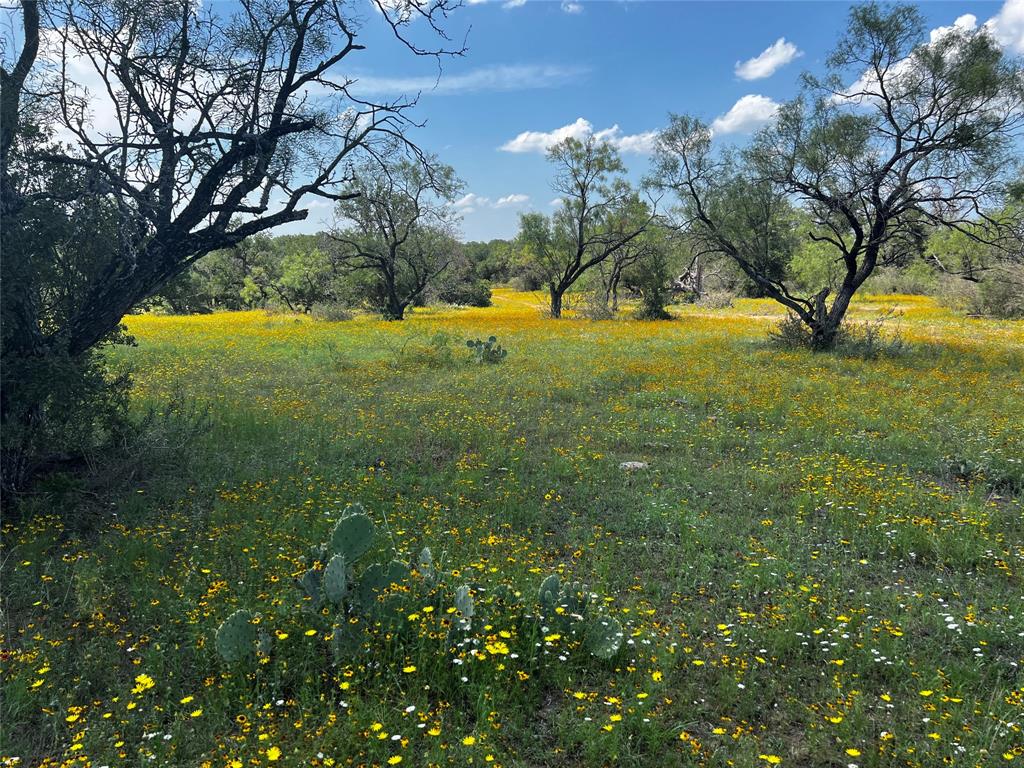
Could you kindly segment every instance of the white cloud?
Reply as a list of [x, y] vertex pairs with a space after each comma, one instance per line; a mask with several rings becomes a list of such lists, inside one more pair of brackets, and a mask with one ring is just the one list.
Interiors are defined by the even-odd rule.
[[985, 26], [1002, 46], [1018, 54], [1024, 54], [1024, 0], [1006, 0], [999, 13], [987, 21]]
[[582, 3], [571, 0], [564, 0], [561, 4], [561, 10], [568, 14], [579, 14], [583, 12], [583, 7]]
[[658, 131], [650, 131], [629, 135], [623, 134], [617, 124], [606, 129], [595, 131], [591, 122], [581, 117], [574, 122], [551, 131], [524, 131], [500, 147], [501, 150], [514, 153], [545, 152], [553, 145], [570, 137], [579, 140], [585, 140], [592, 136], [599, 141], [610, 143], [622, 152], [642, 154], [652, 151]]
[[512, 9], [521, 7], [526, 4], [526, 0], [507, 0], [502, 6], [503, 8], [508, 9]]
[[528, 195], [518, 193], [514, 193], [500, 198], [493, 204], [495, 208], [513, 207], [527, 203], [530, 199]]
[[721, 115], [712, 122], [711, 128], [714, 134], [750, 133], [771, 121], [775, 116], [781, 104], [765, 96], [752, 94], [741, 97], [725, 115]]
[[956, 19], [953, 25], [939, 27], [930, 31], [930, 43], [934, 44], [955, 30], [968, 31], [974, 31], [977, 27], [977, 17], [972, 14], [964, 14]]
[[549, 201], [548, 205], [552, 207], [556, 207], [560, 206], [564, 204], [564, 200], [561, 197], [557, 197]]
[[490, 198], [480, 196], [473, 193], [468, 193], [453, 203], [455, 208], [468, 212], [472, 211], [476, 207], [483, 207], [490, 204]]
[[[999, 13], [984, 23], [982, 29], [992, 36], [1002, 48], [1014, 54], [1024, 53], [1024, 0], [1006, 0]], [[876, 77], [872, 73], [866, 72], [844, 91], [849, 94], [861, 93], [866, 95], [852, 97], [834, 96], [832, 100], [837, 103], [853, 103], [870, 102], [879, 89]], [[937, 27], [929, 32], [929, 44], [933, 45], [955, 31], [968, 33], [978, 31], [978, 20], [974, 14], [963, 14], [950, 25]], [[909, 60], [905, 59], [892, 66], [889, 77], [898, 77], [909, 65]]]
[[492, 202], [491, 198], [473, 193], [468, 193], [452, 204], [461, 214], [466, 215], [470, 214], [477, 210], [486, 208], [499, 209], [517, 207], [529, 203], [530, 196], [519, 193], [513, 193], [499, 198]]
[[754, 80], [767, 78], [779, 69], [803, 54], [795, 45], [780, 37], [778, 40], [757, 56], [744, 62], [737, 62], [734, 73], [743, 80]]
[[452, 75], [397, 77], [355, 76], [356, 84], [353, 89], [356, 93], [383, 95], [410, 94], [421, 92], [429, 92], [436, 95], [448, 95], [484, 91], [511, 91], [553, 87], [570, 82], [585, 74], [588, 70], [581, 67], [568, 67], [553, 65], [505, 65], [482, 68]]

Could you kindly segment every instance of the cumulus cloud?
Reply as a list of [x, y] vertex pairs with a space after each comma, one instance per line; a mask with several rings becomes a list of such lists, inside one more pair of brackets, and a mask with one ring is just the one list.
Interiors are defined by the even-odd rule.
[[453, 203], [454, 207], [460, 210], [470, 209], [471, 210], [476, 207], [486, 206], [490, 204], [490, 198], [480, 196], [473, 193], [467, 193]]
[[1024, 54], [1024, 0], [1006, 0], [999, 13], [986, 22], [985, 27], [1003, 47], [1017, 54]]
[[583, 10], [583, 5], [579, 2], [575, 2], [571, 0], [564, 0], [561, 4], [561, 10], [568, 14], [580, 14]]
[[966, 32], [975, 30], [977, 27], [977, 17], [972, 14], [964, 14], [956, 19], [952, 25], [939, 27], [930, 31], [929, 35], [930, 43], [934, 44], [942, 39], [950, 33], [956, 30], [964, 31]]
[[636, 134], [623, 134], [620, 127], [616, 124], [606, 129], [595, 131], [592, 123], [581, 116], [574, 122], [550, 131], [524, 131], [500, 147], [504, 151], [516, 153], [544, 153], [553, 145], [567, 138], [573, 138], [583, 141], [592, 136], [599, 141], [607, 142], [623, 152], [641, 154], [652, 151], [658, 131], [649, 131]]
[[530, 196], [519, 193], [514, 193], [498, 198], [495, 202], [488, 197], [478, 195], [474, 193], [468, 193], [452, 204], [458, 211], [465, 215], [484, 208], [497, 209], [509, 208], [522, 206], [530, 202]]
[[760, 54], [744, 62], [737, 62], [734, 73], [743, 80], [755, 80], [769, 77], [780, 68], [803, 54], [794, 44], [781, 37]]
[[530, 199], [528, 195], [519, 193], [515, 193], [499, 198], [494, 204], [494, 208], [500, 208], [511, 207], [528, 203]]
[[507, 0], [502, 6], [503, 8], [508, 9], [512, 9], [521, 7], [525, 4], [527, 0]]
[[713, 134], [750, 133], [771, 121], [779, 110], [780, 104], [769, 98], [761, 95], [750, 94], [742, 97], [733, 105], [727, 113], [718, 117], [712, 122], [711, 127]]
[[[999, 13], [985, 22], [981, 29], [992, 36], [1003, 49], [1013, 54], [1024, 54], [1024, 0], [1006, 0]], [[846, 89], [846, 94], [862, 94], [858, 96], [834, 96], [833, 101], [840, 103], [857, 103], [869, 101], [878, 93], [879, 86], [873, 73], [866, 72]], [[931, 30], [929, 34], [929, 43], [934, 45], [953, 32], [971, 33], [979, 29], [977, 16], [969, 13], [960, 16], [951, 25], [941, 26]], [[907, 59], [895, 64], [891, 71], [891, 76], [897, 76], [910, 64]]]
[[555, 87], [576, 80], [588, 71], [584, 67], [549, 65], [504, 65], [482, 68], [459, 74], [435, 76], [391, 77], [357, 76], [354, 91], [365, 94], [384, 95], [410, 94], [427, 90], [436, 95], [455, 95], [472, 92], [525, 90]]

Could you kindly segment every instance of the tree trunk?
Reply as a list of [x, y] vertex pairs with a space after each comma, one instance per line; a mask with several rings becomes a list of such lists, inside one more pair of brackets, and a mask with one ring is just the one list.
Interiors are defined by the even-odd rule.
[[552, 285], [549, 289], [550, 295], [550, 314], [552, 318], [561, 318], [564, 289], [559, 289]]
[[814, 297], [814, 322], [811, 326], [812, 334], [811, 342], [814, 349], [821, 350], [829, 350], [835, 347], [843, 321], [856, 288], [852, 283], [844, 282], [840, 288], [830, 308], [826, 308], [825, 300], [829, 292], [826, 288]]
[[404, 313], [407, 303], [401, 301], [393, 292], [388, 298], [387, 306], [385, 312], [385, 319], [392, 321], [400, 321], [404, 319]]

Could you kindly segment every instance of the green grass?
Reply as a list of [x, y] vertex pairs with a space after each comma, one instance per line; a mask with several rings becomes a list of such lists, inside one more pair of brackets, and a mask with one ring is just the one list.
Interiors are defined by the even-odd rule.
[[[135, 369], [137, 408], [162, 407], [175, 395], [209, 408], [211, 425], [110, 499], [50, 493], [32, 501], [32, 516], [4, 525], [2, 754], [48, 765], [388, 765], [454, 765], [907, 766], [1024, 764], [1024, 582], [1024, 327], [1019, 323], [962, 320], [917, 297], [869, 297], [854, 307], [860, 319], [899, 305], [907, 351], [873, 359], [772, 350], [763, 340], [776, 308], [749, 300], [727, 310], [683, 309], [671, 323], [552, 321], [540, 317], [538, 297], [501, 291], [494, 309], [421, 311], [399, 325], [362, 318], [341, 324], [251, 313], [182, 318], [130, 317], [139, 346], [114, 355]], [[441, 588], [409, 598], [410, 625], [393, 633], [361, 623], [366, 649], [337, 666], [327, 651], [330, 625], [301, 607], [292, 580], [310, 546], [325, 539], [345, 502], [363, 502], [383, 532], [375, 557], [411, 559], [428, 544], [449, 575]], [[564, 638], [547, 642], [533, 620], [537, 585], [550, 572], [586, 582], [629, 631], [631, 643], [609, 662], [596, 659]], [[269, 656], [229, 666], [213, 651], [212, 632], [238, 606], [257, 611], [274, 644]], [[477, 653], [446, 647], [451, 587], [473, 584], [480, 610]], [[473, 365], [464, 340], [493, 334], [511, 352], [500, 365]], [[497, 606], [488, 596], [502, 583], [521, 591], [521, 605]], [[618, 464], [645, 460], [649, 469], [626, 475]], [[484, 650], [500, 639], [511, 653]]]

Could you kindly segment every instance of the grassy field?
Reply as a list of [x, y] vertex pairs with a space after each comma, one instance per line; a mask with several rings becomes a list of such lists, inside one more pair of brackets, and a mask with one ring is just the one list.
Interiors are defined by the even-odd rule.
[[[896, 305], [907, 350], [875, 359], [778, 351], [763, 340], [776, 310], [767, 302], [743, 301], [728, 310], [679, 309], [668, 323], [555, 321], [541, 317], [542, 296], [498, 291], [492, 309], [418, 311], [403, 324], [363, 318], [337, 324], [258, 312], [191, 317], [130, 317], [139, 346], [114, 355], [135, 369], [137, 408], [183, 398], [209, 407], [210, 427], [115, 500], [100, 524], [76, 525], [73, 495], [37, 501], [38, 514], [3, 527], [3, 744], [8, 763], [81, 766], [489, 766], [1024, 766], [1024, 324], [964, 320], [921, 297], [868, 297], [854, 307], [861, 320]], [[362, 621], [359, 651], [336, 665], [329, 654], [330, 624], [301, 604], [293, 580], [347, 502], [363, 502], [381, 531], [378, 554], [411, 559], [428, 544], [446, 574], [441, 585], [412, 605], [398, 629]], [[628, 638], [613, 659], [595, 659], [573, 639], [534, 622], [539, 582], [552, 571], [588, 584]], [[214, 651], [211, 633], [239, 606], [255, 611], [271, 645], [256, 658], [228, 665]], [[449, 648], [450, 586], [471, 584], [479, 611], [470, 641]], [[464, 341], [494, 334], [510, 353], [501, 365], [473, 365]], [[522, 597], [493, 598], [500, 584], [510, 584]], [[623, 461], [646, 461], [646, 470], [623, 472]]]

